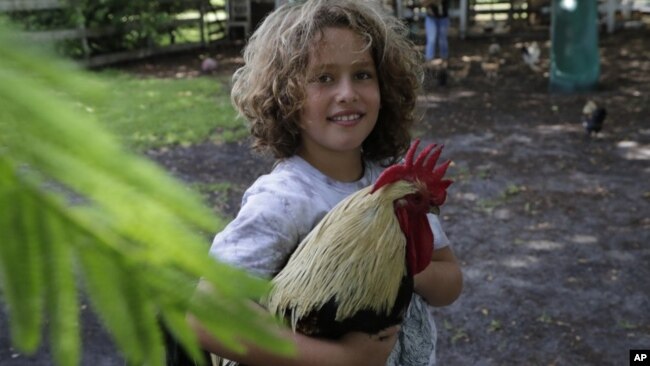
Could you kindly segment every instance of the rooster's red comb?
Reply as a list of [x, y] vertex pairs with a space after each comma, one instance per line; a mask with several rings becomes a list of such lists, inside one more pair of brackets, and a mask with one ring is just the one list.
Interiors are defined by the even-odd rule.
[[370, 193], [374, 192], [386, 185], [401, 180], [407, 180], [412, 182], [419, 181], [426, 184], [428, 191], [445, 190], [453, 181], [442, 179], [451, 161], [447, 161], [440, 165], [434, 168], [437, 161], [440, 156], [443, 147], [436, 144], [431, 144], [425, 147], [414, 162], [414, 156], [420, 141], [416, 139], [409, 149], [406, 155], [403, 163], [393, 165], [383, 171], [375, 183]]

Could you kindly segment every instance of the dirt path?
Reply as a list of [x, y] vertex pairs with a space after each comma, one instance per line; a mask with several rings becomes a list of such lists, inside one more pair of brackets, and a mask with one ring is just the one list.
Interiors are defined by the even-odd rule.
[[[627, 365], [629, 349], [650, 347], [650, 130], [650, 31], [639, 33], [625, 32], [601, 39], [602, 90], [582, 95], [552, 95], [546, 92], [548, 80], [543, 74], [529, 71], [520, 61], [515, 43], [525, 40], [516, 37], [500, 38], [503, 62], [495, 79], [487, 79], [477, 59], [487, 53], [488, 40], [453, 41], [450, 67], [455, 74], [446, 88], [431, 85], [419, 103], [425, 120], [415, 133], [423, 139], [445, 143], [445, 156], [455, 161], [450, 173], [455, 180], [448, 203], [443, 209], [443, 224], [463, 265], [466, 286], [460, 299], [451, 306], [435, 310], [439, 330], [438, 355], [439, 365]], [[272, 161], [250, 154], [245, 143], [219, 145], [207, 143], [187, 148], [176, 148], [148, 154], [182, 179], [195, 183], [232, 182], [228, 190], [206, 196], [208, 203], [231, 218], [236, 213], [242, 192], [259, 174], [269, 171]], [[604, 132], [596, 139], [585, 139], [579, 116], [586, 99], [594, 99], [609, 109]], [[100, 342], [103, 336], [95, 335], [87, 346], [88, 359], [101, 360], [113, 350]], [[174, 72], [175, 68], [197, 60], [184, 58], [155, 69], [157, 73]], [[457, 76], [464, 66], [463, 54], [472, 62], [467, 77]], [[6, 365], [43, 365], [22, 359]], [[548, 62], [548, 48], [542, 48], [542, 62]], [[3, 365], [7, 353], [0, 350]], [[546, 35], [531, 35], [538, 40]], [[92, 325], [87, 332], [97, 331]]]
[[[456, 186], [443, 212], [448, 233], [463, 264], [466, 283], [462, 298], [453, 305], [436, 311], [439, 322], [439, 360], [445, 365], [619, 365], [627, 363], [629, 349], [650, 347], [650, 183], [650, 73], [650, 38], [624, 39], [624, 35], [603, 39], [603, 90], [585, 95], [550, 95], [539, 85], [546, 85], [539, 75], [526, 74], [521, 65], [505, 70], [503, 88], [497, 79], [492, 90], [481, 90], [479, 78], [474, 87], [461, 85], [442, 92], [430, 93], [423, 135], [445, 143], [447, 155], [455, 161]], [[604, 133], [596, 139], [586, 139], [579, 122], [581, 109], [588, 98], [607, 106], [609, 112]]]
[[[648, 348], [650, 344], [650, 301], [648, 280], [650, 273], [650, 211], [648, 206], [650, 173], [650, 137], [647, 122], [643, 131], [644, 114], [638, 116], [636, 127], [626, 131], [612, 128], [598, 140], [586, 141], [576, 120], [562, 116], [549, 120], [538, 117], [528, 118], [495, 111], [493, 125], [458, 123], [452, 133], [436, 133], [436, 139], [446, 143], [448, 155], [455, 160], [456, 186], [444, 213], [447, 230], [464, 267], [466, 283], [463, 297], [451, 307], [437, 311], [441, 323], [440, 360], [449, 365], [487, 364], [492, 365], [521, 364], [558, 365], [603, 364], [612, 365], [625, 364], [629, 348]], [[547, 101], [563, 110], [580, 110], [573, 97]], [[619, 122], [614, 108], [610, 108], [612, 125]], [[513, 98], [516, 106], [524, 102], [519, 98]]]

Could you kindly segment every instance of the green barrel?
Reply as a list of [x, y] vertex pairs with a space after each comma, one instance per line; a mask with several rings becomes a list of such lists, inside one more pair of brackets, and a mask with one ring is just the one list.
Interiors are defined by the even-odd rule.
[[600, 61], [598, 45], [598, 13], [596, 0], [553, 0], [552, 10], [550, 90], [556, 92], [577, 92], [594, 90], [597, 86], [600, 72]]

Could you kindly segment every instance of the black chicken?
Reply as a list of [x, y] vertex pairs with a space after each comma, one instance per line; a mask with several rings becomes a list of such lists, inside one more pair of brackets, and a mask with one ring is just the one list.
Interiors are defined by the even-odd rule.
[[583, 126], [587, 135], [587, 137], [591, 137], [592, 135], [596, 135], [602, 130], [604, 121], [607, 115], [607, 111], [604, 107], [600, 107], [594, 102], [590, 100], [586, 104], [583, 109]]

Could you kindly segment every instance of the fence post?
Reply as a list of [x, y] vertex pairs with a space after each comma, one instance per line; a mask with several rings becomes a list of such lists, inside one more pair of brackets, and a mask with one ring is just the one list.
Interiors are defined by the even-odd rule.
[[82, 10], [78, 3], [78, 0], [70, 1], [70, 6], [74, 7], [74, 11], [76, 15], [77, 30], [80, 32], [80, 40], [82, 47], [83, 53], [83, 57], [84, 61], [88, 61], [91, 52], [90, 47], [88, 41], [88, 34], [86, 26], [86, 20]]
[[467, 28], [468, 8], [468, 0], [460, 0], [459, 9], [459, 17], [460, 21], [459, 26], [459, 34], [461, 39], [465, 39], [466, 35]]
[[198, 0], [199, 10], [200, 15], [199, 20], [200, 40], [202, 47], [206, 47], [207, 44], [205, 34], [205, 1]]

